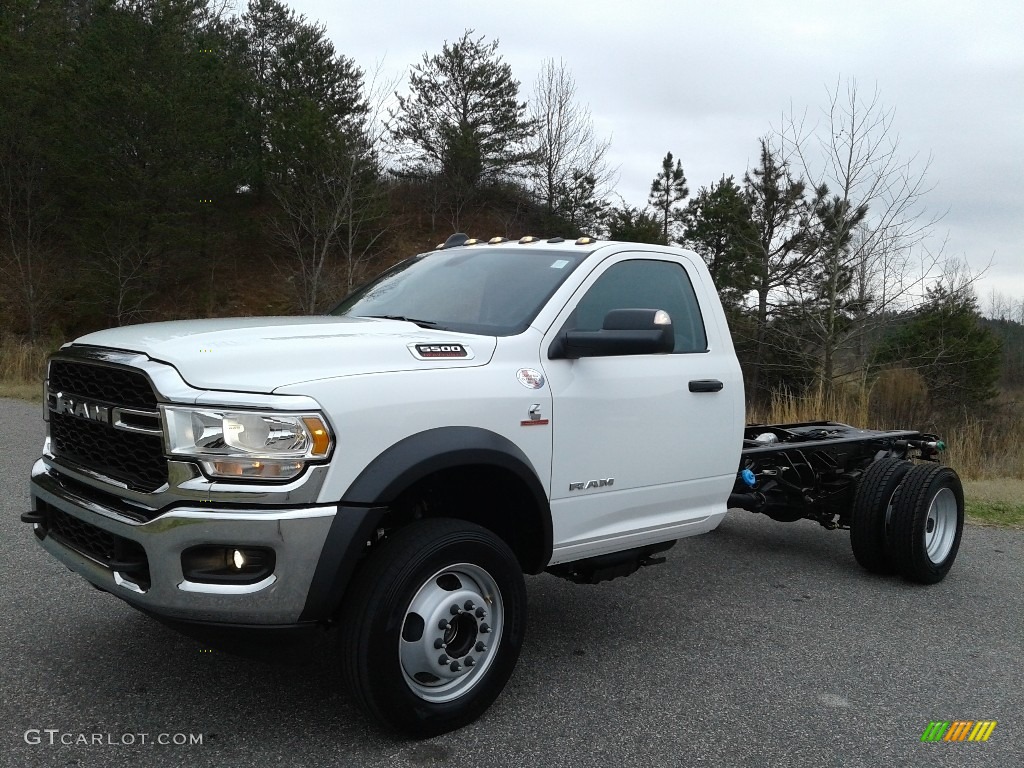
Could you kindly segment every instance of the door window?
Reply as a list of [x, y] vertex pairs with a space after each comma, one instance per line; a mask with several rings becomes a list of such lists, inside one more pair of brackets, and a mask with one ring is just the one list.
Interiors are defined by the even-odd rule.
[[631, 260], [618, 263], [608, 268], [589, 289], [568, 319], [562, 330], [596, 331], [601, 329], [605, 315], [613, 309], [660, 309], [668, 312], [672, 320], [675, 338], [674, 353], [707, 352], [707, 339], [698, 301], [686, 270], [678, 263], [650, 260]]

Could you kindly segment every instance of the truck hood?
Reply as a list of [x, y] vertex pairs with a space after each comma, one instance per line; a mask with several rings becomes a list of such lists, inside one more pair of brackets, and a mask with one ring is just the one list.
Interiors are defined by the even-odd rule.
[[[272, 393], [276, 388], [313, 380], [371, 373], [479, 366], [488, 363], [495, 349], [497, 338], [421, 328], [410, 322], [379, 319], [324, 316], [301, 317], [254, 317], [177, 321], [126, 326], [89, 334], [74, 341], [73, 345], [88, 345], [143, 353], [154, 360], [173, 365], [189, 385], [201, 389], [264, 393]], [[420, 344], [441, 346], [462, 345], [468, 352], [464, 357], [425, 357], [415, 349]], [[427, 354], [446, 354], [449, 350], [427, 350]]]

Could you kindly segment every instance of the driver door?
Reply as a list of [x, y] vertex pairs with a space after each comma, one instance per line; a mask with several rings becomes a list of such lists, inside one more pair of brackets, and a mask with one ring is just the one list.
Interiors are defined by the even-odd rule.
[[[742, 381], [731, 345], [718, 344], [716, 325], [705, 323], [695, 287], [701, 288], [699, 271], [685, 257], [654, 253], [628, 252], [609, 257], [592, 272], [546, 334], [541, 353], [552, 394], [553, 455], [551, 497], [555, 548], [552, 564], [677, 538], [717, 525], [736, 471], [740, 436], [732, 426], [742, 427]], [[600, 330], [608, 310], [632, 308], [667, 310], [673, 322], [676, 343], [672, 353], [552, 360], [547, 357], [551, 342], [565, 330]], [[718, 391], [706, 383], [722, 382]], [[697, 392], [689, 382], [702, 382]]]

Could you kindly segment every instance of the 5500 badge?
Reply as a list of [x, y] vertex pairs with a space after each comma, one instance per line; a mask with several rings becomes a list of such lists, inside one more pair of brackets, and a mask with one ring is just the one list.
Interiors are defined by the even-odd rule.
[[409, 344], [410, 352], [418, 359], [473, 359], [473, 354], [470, 348], [462, 344], [454, 343], [436, 343], [432, 344], [422, 343]]

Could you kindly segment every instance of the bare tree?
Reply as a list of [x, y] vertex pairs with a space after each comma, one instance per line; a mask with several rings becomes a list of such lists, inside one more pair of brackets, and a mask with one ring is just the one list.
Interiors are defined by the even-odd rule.
[[1014, 303], [1012, 297], [1008, 297], [993, 287], [990, 290], [986, 315], [991, 319], [998, 320], [1009, 321], [1013, 319], [1014, 309]]
[[102, 239], [103, 249], [98, 255], [97, 270], [102, 281], [101, 292], [107, 295], [107, 310], [118, 326], [127, 325], [141, 320], [149, 311], [144, 307], [154, 293], [152, 265], [154, 250], [150, 247], [143, 245], [136, 232], [134, 237], [119, 227], [113, 227], [105, 231]]
[[530, 103], [530, 119], [536, 123], [537, 130], [531, 141], [531, 149], [536, 159], [533, 177], [534, 192], [548, 214], [558, 215], [579, 227], [589, 200], [578, 200], [581, 178], [586, 181], [592, 200], [603, 200], [609, 195], [618, 175], [606, 162], [611, 139], [597, 139], [590, 110], [576, 101], [577, 88], [575, 81], [563, 60], [545, 59], [535, 81], [533, 97]]
[[294, 280], [300, 309], [304, 314], [313, 314], [320, 310], [328, 288], [332, 285], [330, 265], [340, 255], [343, 265], [343, 286], [351, 288], [365, 262], [384, 233], [384, 228], [372, 226], [384, 216], [377, 208], [378, 196], [362, 176], [365, 172], [362, 153], [339, 150], [312, 169], [296, 174], [287, 183], [274, 185], [272, 191], [281, 212], [271, 219], [271, 229], [288, 252], [288, 258], [277, 263], [278, 269]]
[[[935, 279], [943, 258], [942, 247], [928, 247], [941, 215], [928, 214], [923, 201], [931, 188], [926, 179], [931, 158], [904, 155], [894, 121], [894, 110], [883, 105], [877, 89], [865, 95], [852, 78], [830, 90], [822, 122], [809, 126], [805, 115], [789, 111], [776, 133], [786, 158], [816, 190], [815, 229], [805, 247], [813, 270], [812, 279], [787, 286], [792, 301], [803, 307], [804, 331], [821, 356], [820, 381], [828, 389], [838, 377], [865, 366], [865, 340], [890, 313], [911, 308], [922, 300], [925, 286]], [[912, 267], [916, 261], [924, 265], [915, 275]]]
[[386, 159], [393, 159], [397, 153], [391, 139], [390, 107], [399, 79], [398, 75], [387, 80], [383, 74], [384, 61], [377, 62], [365, 83], [364, 90], [368, 111], [361, 130], [355, 142], [355, 151], [350, 153], [346, 167], [348, 183], [353, 191], [345, 213], [344, 237], [340, 253], [344, 266], [344, 292], [350, 292], [363, 277], [362, 271], [368, 261], [378, 252], [381, 241], [388, 235], [386, 190], [379, 170]]
[[28, 320], [29, 339], [33, 341], [37, 339], [44, 314], [52, 303], [52, 290], [47, 290], [46, 285], [54, 276], [47, 271], [49, 256], [44, 237], [45, 232], [53, 223], [54, 211], [47, 201], [45, 190], [45, 170], [42, 162], [30, 153], [9, 133], [0, 147], [0, 246], [0, 273], [6, 276], [16, 304]]
[[[380, 175], [380, 153], [388, 151], [387, 139], [390, 128], [386, 115], [386, 100], [394, 88], [394, 82], [385, 82], [380, 79], [381, 66], [379, 62], [366, 88], [367, 113], [360, 126], [322, 148], [315, 160], [296, 167], [281, 181], [273, 185], [271, 191], [279, 207], [279, 214], [271, 219], [271, 229], [288, 253], [287, 259], [277, 261], [278, 269], [294, 282], [301, 311], [310, 315], [320, 310], [325, 298], [337, 288], [348, 292], [362, 276], [362, 269], [377, 251], [388, 230], [386, 223], [387, 201]], [[332, 268], [337, 260], [342, 266], [338, 272]]]

